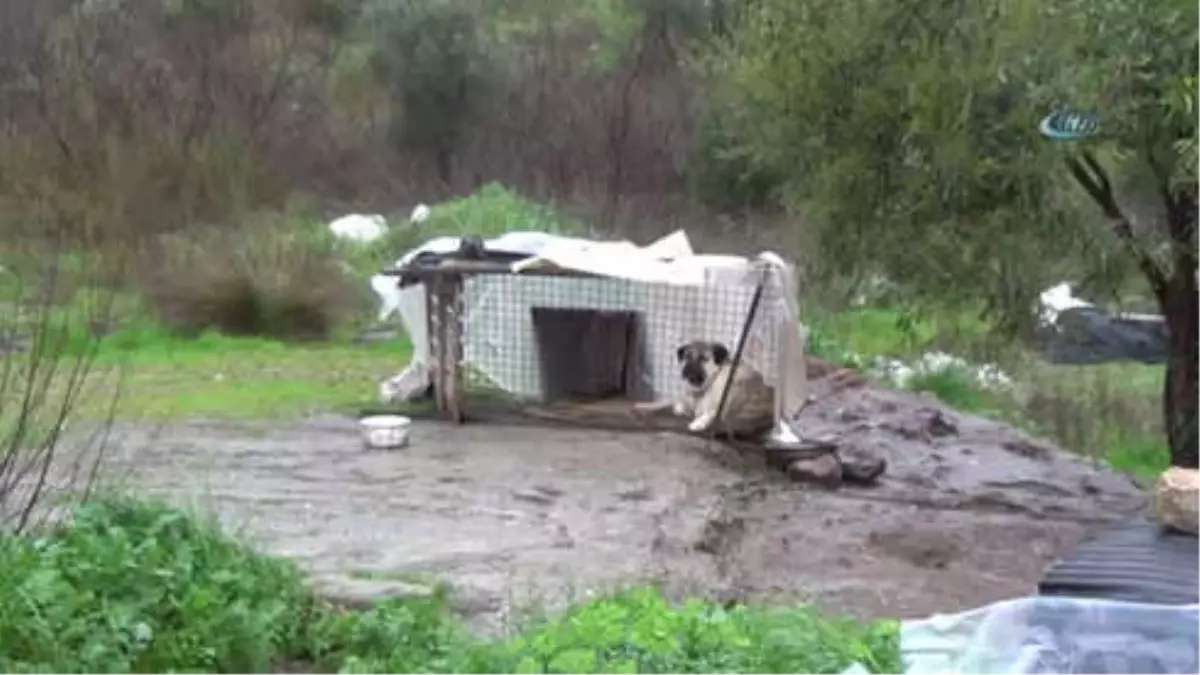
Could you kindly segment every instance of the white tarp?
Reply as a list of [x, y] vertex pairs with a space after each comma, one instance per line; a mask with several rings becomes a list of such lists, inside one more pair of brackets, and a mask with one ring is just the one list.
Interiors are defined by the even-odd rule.
[[[1036, 596], [1000, 602], [962, 613], [901, 623], [900, 648], [906, 672], [925, 675], [1080, 673], [1197, 673], [1200, 666], [1200, 605], [1175, 606], [1049, 596]], [[857, 664], [845, 673], [861, 673], [866, 671]]]
[[[719, 340], [733, 348], [738, 339], [763, 266], [770, 270], [762, 301], [748, 339], [744, 359], [782, 392], [780, 408], [795, 412], [803, 402], [803, 340], [795, 303], [795, 286], [791, 268], [773, 254], [764, 254], [757, 262], [738, 256], [695, 255], [685, 233], [678, 231], [642, 248], [628, 241], [602, 242], [535, 232], [513, 232], [485, 242], [487, 250], [530, 256], [513, 264], [514, 275], [483, 275], [467, 279], [464, 290], [464, 362], [503, 390], [520, 397], [539, 397], [542, 380], [531, 311], [535, 307], [636, 311], [643, 320], [647, 362], [642, 363], [640, 389], [657, 397], [676, 395], [683, 388], [673, 359], [676, 346], [693, 339]], [[381, 398], [386, 401], [404, 400], [423, 392], [429, 383], [429, 341], [426, 331], [424, 286], [396, 289], [396, 279], [378, 275], [371, 282], [382, 301], [381, 320], [397, 311], [414, 345], [413, 360], [405, 371], [381, 384]], [[396, 264], [401, 267], [425, 252], [448, 253], [458, 249], [459, 237], [440, 237], [404, 255]], [[580, 278], [524, 276], [519, 273], [542, 265], [596, 274], [605, 278]]]

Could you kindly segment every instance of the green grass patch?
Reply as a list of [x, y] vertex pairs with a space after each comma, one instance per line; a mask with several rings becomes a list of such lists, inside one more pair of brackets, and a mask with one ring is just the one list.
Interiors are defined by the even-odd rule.
[[815, 312], [809, 320], [813, 328], [823, 339], [847, 352], [869, 357], [884, 356], [899, 358], [912, 358], [934, 349], [957, 353], [961, 347], [979, 345], [987, 340], [989, 325], [982, 320], [960, 312], [928, 311], [921, 313], [896, 309], [861, 308], [842, 312]]
[[1151, 485], [1170, 465], [1170, 452], [1162, 439], [1144, 438], [1132, 439], [1125, 443], [1116, 445], [1107, 452], [1106, 461], [1115, 469], [1132, 475], [1145, 485]]
[[[141, 329], [113, 334], [100, 343], [95, 362], [97, 370], [120, 368], [124, 370], [117, 417], [150, 421], [171, 421], [192, 418], [231, 419], [286, 419], [321, 411], [353, 412], [377, 403], [379, 381], [400, 371], [410, 360], [413, 351], [407, 339], [357, 344], [347, 340], [316, 343], [288, 343], [260, 338], [231, 337], [208, 332], [193, 340], [155, 329]], [[81, 412], [86, 416], [104, 414], [112, 399], [94, 395]]]
[[447, 608], [445, 592], [426, 598], [382, 603], [365, 612], [339, 610], [312, 598], [298, 569], [289, 562], [259, 554], [221, 532], [216, 523], [162, 505], [119, 499], [84, 505], [68, 524], [39, 538], [0, 536], [0, 670], [7, 672], [272, 672], [306, 670], [325, 672], [545, 672], [578, 673], [840, 672], [856, 660], [876, 672], [901, 671], [895, 622], [868, 625], [828, 618], [807, 607], [778, 610], [743, 607], [726, 608], [699, 600], [673, 605], [652, 589], [627, 590], [539, 621], [508, 638], [488, 642], [470, 636]]

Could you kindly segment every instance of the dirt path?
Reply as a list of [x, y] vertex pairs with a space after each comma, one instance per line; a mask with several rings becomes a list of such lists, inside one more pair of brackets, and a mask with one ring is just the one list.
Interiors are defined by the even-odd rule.
[[[299, 560], [327, 592], [351, 602], [391, 594], [419, 592], [435, 579], [451, 583], [459, 609], [483, 627], [497, 627], [510, 610], [532, 604], [553, 607], [611, 587], [657, 581], [674, 593], [730, 599], [813, 600], [830, 610], [864, 616], [917, 616], [962, 609], [1030, 592], [1051, 559], [1073, 546], [1091, 523], [1139, 508], [1144, 499], [1128, 482], [1054, 450], [1046, 455], [996, 424], [956, 417], [957, 431], [906, 451], [899, 440], [886, 448], [892, 467], [879, 488], [830, 492], [792, 483], [754, 457], [741, 457], [722, 446], [669, 434], [623, 433], [482, 424], [457, 427], [417, 422], [411, 448], [392, 452], [363, 450], [354, 419], [322, 416], [291, 426], [190, 424], [160, 430], [124, 429], [117, 453], [140, 491], [212, 508], [271, 552]], [[873, 423], [865, 431], [838, 419], [838, 393], [828, 391], [828, 408], [807, 413], [814, 429], [839, 429], [844, 441], [868, 442], [872, 433], [921, 438], [922, 431]], [[918, 419], [921, 400], [908, 417]]]

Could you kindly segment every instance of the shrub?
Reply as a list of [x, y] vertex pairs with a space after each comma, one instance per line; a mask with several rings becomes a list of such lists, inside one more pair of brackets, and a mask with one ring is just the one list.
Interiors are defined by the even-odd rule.
[[248, 335], [294, 340], [328, 339], [343, 320], [365, 306], [365, 287], [350, 277], [329, 241], [306, 228], [271, 222], [262, 227], [248, 227], [235, 234], [223, 230], [169, 237], [161, 248], [162, 258], [152, 262], [143, 277], [142, 290], [158, 320], [168, 327], [193, 336], [211, 328], [232, 335]]
[[[36, 524], [58, 506], [86, 493], [104, 456], [104, 434], [89, 435], [77, 427], [65, 451], [60, 442], [69, 423], [73, 427], [81, 407], [97, 403], [102, 409], [117, 397], [120, 381], [92, 368], [99, 343], [97, 328], [107, 325], [113, 317], [115, 294], [106, 288], [109, 278], [92, 260], [65, 249], [28, 242], [23, 245], [7, 242], [0, 249], [0, 411], [0, 532], [19, 532]], [[102, 427], [108, 418], [99, 421]]]

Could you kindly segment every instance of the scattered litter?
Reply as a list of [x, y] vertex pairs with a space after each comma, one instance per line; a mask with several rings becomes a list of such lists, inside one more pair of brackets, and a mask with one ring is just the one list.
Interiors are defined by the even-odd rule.
[[1043, 326], [1052, 326], [1056, 323], [1059, 314], [1070, 309], [1087, 308], [1094, 307], [1091, 303], [1074, 296], [1070, 282], [1063, 282], [1044, 291], [1039, 296], [1040, 306], [1039, 317]]
[[410, 224], [419, 224], [427, 220], [431, 214], [431, 210], [426, 204], [418, 204], [414, 209], [410, 217]]
[[387, 231], [387, 223], [385, 218], [381, 215], [350, 214], [339, 218], [331, 222], [328, 227], [331, 233], [337, 238], [364, 243], [370, 243], [382, 238]]
[[908, 364], [900, 360], [883, 357], [876, 357], [869, 371], [875, 376], [901, 388], [906, 387], [914, 377], [949, 372], [958, 372], [970, 375], [980, 387], [990, 391], [1002, 392], [1013, 390], [1014, 381], [995, 364], [974, 365], [960, 357], [939, 351], [925, 353], [918, 362]]

